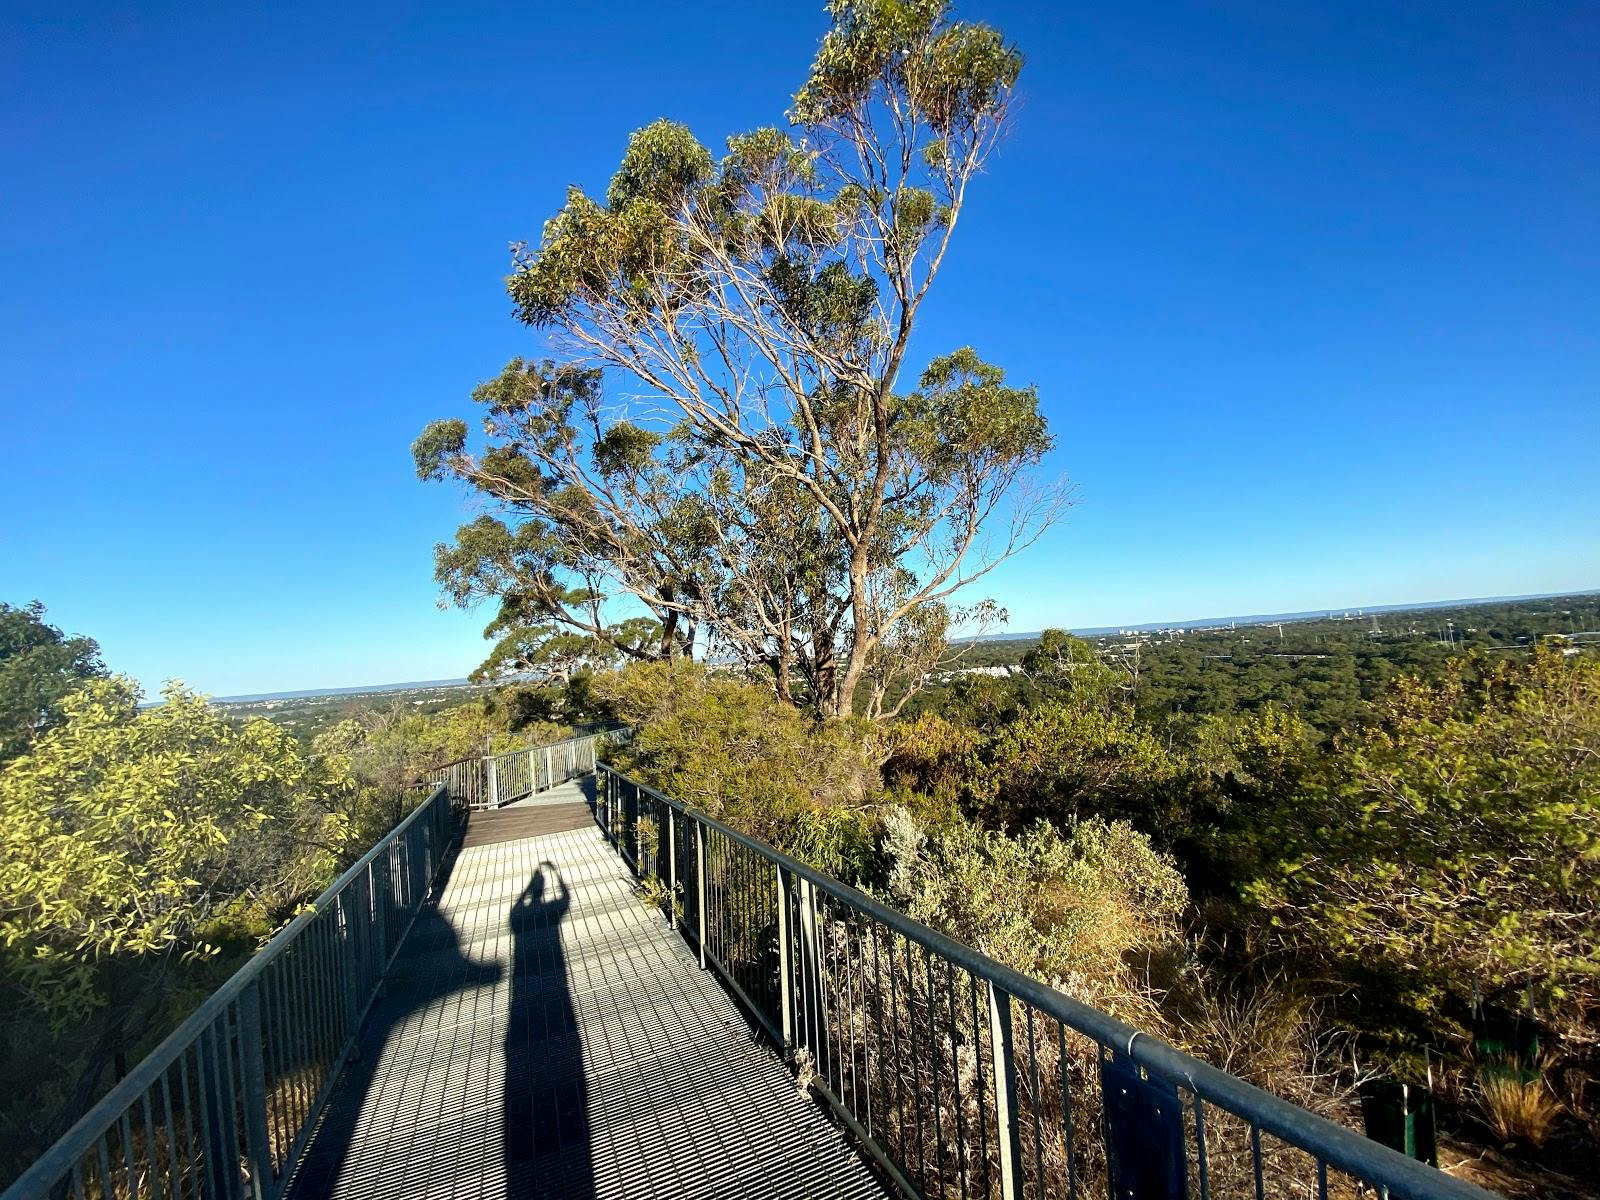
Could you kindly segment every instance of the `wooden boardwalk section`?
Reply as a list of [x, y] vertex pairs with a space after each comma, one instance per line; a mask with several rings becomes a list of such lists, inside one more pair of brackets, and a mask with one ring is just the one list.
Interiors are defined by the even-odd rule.
[[362, 1053], [338, 1082], [289, 1192], [292, 1197], [554, 1198], [877, 1197], [887, 1195], [842, 1134], [797, 1086], [794, 1078], [657, 912], [645, 907], [624, 864], [595, 824], [581, 784], [571, 784], [505, 809], [476, 814], [436, 904], [425, 908], [401, 949], [389, 988], [362, 1030]]

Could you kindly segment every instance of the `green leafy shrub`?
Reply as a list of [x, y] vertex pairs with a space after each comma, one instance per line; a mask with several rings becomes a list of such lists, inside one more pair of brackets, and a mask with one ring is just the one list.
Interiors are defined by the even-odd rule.
[[1092, 815], [1113, 819], [1135, 819], [1152, 831], [1169, 825], [1156, 809], [1169, 803], [1183, 774], [1183, 763], [1127, 709], [1087, 707], [1072, 703], [1054, 702], [1030, 710], [1002, 730], [983, 754], [983, 766], [973, 786], [973, 810], [985, 823], [1015, 830], [1041, 820], [1069, 823]]
[[1063, 830], [1044, 822], [1014, 837], [961, 819], [934, 831], [922, 831], [903, 809], [891, 809], [883, 825], [889, 897], [911, 916], [1007, 964], [1125, 1014], [1140, 991], [1136, 964], [1152, 955], [1168, 957], [1181, 950], [1180, 918], [1188, 900], [1185, 885], [1174, 863], [1127, 823], [1088, 819]]
[[857, 855], [866, 835], [845, 828], [863, 820], [880, 787], [872, 734], [864, 725], [848, 721], [820, 722], [775, 699], [769, 689], [713, 672], [686, 659], [633, 665], [618, 672], [597, 676], [592, 686], [634, 730], [631, 742], [611, 753], [619, 768], [677, 799], [785, 849], [806, 844], [825, 861], [838, 865], [838, 855]]
[[1528, 662], [1456, 659], [1436, 683], [1407, 678], [1375, 703], [1376, 722], [1341, 739], [1329, 774], [1268, 810], [1254, 836], [1277, 853], [1247, 895], [1267, 913], [1281, 941], [1296, 952], [1342, 966], [1349, 976], [1382, 983], [1359, 994], [1399, 997], [1408, 1005], [1417, 1035], [1449, 1036], [1451, 1008], [1463, 1009], [1470, 995], [1532, 994], [1545, 1024], [1577, 1054], [1590, 1040], [1600, 1004], [1600, 669], [1600, 662], [1543, 648]]

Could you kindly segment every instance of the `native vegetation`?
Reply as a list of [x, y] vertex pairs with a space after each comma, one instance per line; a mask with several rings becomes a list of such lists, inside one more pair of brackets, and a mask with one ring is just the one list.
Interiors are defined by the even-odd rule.
[[253, 951], [418, 801], [425, 772], [443, 762], [566, 731], [529, 716], [515, 689], [428, 715], [397, 707], [371, 709], [336, 723], [305, 742], [265, 716], [236, 717], [175, 682], [149, 707], [131, 679], [106, 674], [92, 639], [64, 637], [37, 605], [0, 608], [0, 722], [9, 752], [0, 766], [0, 1002], [7, 1015], [0, 1042], [7, 1092], [0, 1108], [0, 1179], [23, 1168]]
[[[861, 721], [814, 722], [783, 707], [758, 683], [690, 664], [630, 667], [598, 684], [637, 733], [615, 756], [625, 770], [895, 904], [915, 917], [1262, 1085], [1342, 1120], [1355, 1120], [1349, 1089], [1375, 1072], [1419, 1084], [1432, 1077], [1457, 1135], [1506, 1147], [1514, 1177], [1520, 1153], [1578, 1155], [1600, 1123], [1596, 1101], [1600, 876], [1595, 825], [1600, 808], [1600, 661], [1557, 640], [1514, 655], [1455, 654], [1427, 676], [1402, 676], [1368, 704], [1362, 720], [1330, 738], [1281, 705], [1153, 724], [1122, 693], [1058, 668], [1063, 656], [1093, 665], [1082, 643], [1052, 632], [1023, 671], [988, 683], [975, 713], [953, 692], [948, 708], [880, 727]], [[1498, 1019], [1535, 1027], [1543, 1051], [1534, 1064], [1498, 1060], [1483, 1031]]]
[[550, 335], [551, 358], [515, 361], [473, 393], [484, 414], [476, 445], [459, 418], [432, 423], [413, 448], [421, 476], [462, 480], [492, 504], [436, 554], [439, 578], [454, 601], [498, 600], [488, 672], [532, 669], [549, 676], [589, 667], [707, 653], [737, 661], [787, 703], [821, 716], [889, 719], [935, 668], [955, 620], [981, 624], [997, 611], [962, 591], [1037, 536], [1061, 509], [1062, 489], [1032, 477], [1051, 441], [1034, 391], [964, 346], [912, 361], [913, 337], [983, 166], [1005, 126], [1023, 59], [993, 28], [950, 19], [943, 0], [867, 4], [836, 0], [830, 29], [782, 127], [731, 135], [720, 158], [681, 124], [661, 119], [634, 133], [602, 198], [574, 186], [536, 245], [517, 248], [508, 288], [521, 321]]

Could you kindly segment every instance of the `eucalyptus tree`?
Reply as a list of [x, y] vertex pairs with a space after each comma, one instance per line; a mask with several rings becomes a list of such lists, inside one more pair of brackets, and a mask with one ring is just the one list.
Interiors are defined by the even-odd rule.
[[[516, 246], [508, 287], [520, 320], [547, 334], [554, 358], [513, 362], [473, 394], [485, 411], [477, 445], [460, 419], [431, 424], [413, 447], [422, 477], [461, 479], [488, 498], [491, 509], [437, 552], [438, 577], [454, 601], [495, 596], [535, 640], [572, 633], [629, 658], [672, 657], [706, 649], [768, 676], [779, 697], [826, 715], [891, 716], [936, 665], [952, 626], [998, 615], [988, 601], [955, 608], [960, 591], [1036, 538], [1064, 503], [1061, 488], [1032, 479], [1051, 442], [1034, 388], [1009, 385], [1003, 370], [963, 347], [912, 364], [913, 335], [975, 183], [1005, 128], [1023, 58], [994, 28], [953, 19], [941, 0], [834, 0], [831, 26], [788, 113], [788, 126], [732, 136], [719, 159], [683, 125], [661, 119], [635, 132], [603, 199], [573, 187], [536, 244]], [[651, 624], [649, 636], [613, 618], [620, 611]]]

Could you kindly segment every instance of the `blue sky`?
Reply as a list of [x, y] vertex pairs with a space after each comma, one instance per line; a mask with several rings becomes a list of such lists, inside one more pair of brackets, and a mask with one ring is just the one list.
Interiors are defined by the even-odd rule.
[[[631, 130], [661, 114], [688, 121], [705, 142], [779, 119], [826, 24], [820, 4], [231, 5], [12, 3], [0, 10], [0, 504], [0, 600], [42, 599], [59, 625], [100, 638], [110, 664], [153, 687], [175, 675], [216, 694], [462, 675], [481, 658], [484, 615], [437, 610], [429, 548], [474, 511], [460, 493], [415, 481], [408, 446], [428, 419], [468, 414], [470, 387], [537, 342], [512, 320], [502, 286], [510, 240], [535, 237], [571, 182], [602, 190]], [[1046, 541], [990, 578], [1017, 629], [1600, 587], [1600, 9], [1588, 3], [1023, 4], [959, 4], [958, 14], [997, 23], [1028, 55], [1014, 131], [975, 192], [920, 343], [931, 352], [967, 343], [1040, 391], [1059, 444], [1049, 468], [1074, 480], [1079, 503]]]

